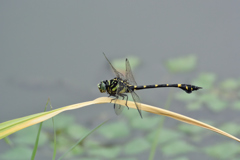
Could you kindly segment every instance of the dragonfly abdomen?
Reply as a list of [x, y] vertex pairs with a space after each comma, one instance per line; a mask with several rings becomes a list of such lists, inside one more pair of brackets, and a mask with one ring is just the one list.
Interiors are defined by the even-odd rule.
[[195, 85], [183, 84], [157, 84], [153, 85], [149, 85], [137, 86], [133, 86], [134, 90], [148, 89], [153, 88], [159, 88], [170, 87], [174, 87], [179, 88], [183, 90], [188, 93], [192, 93], [190, 92], [195, 91], [199, 89], [202, 89], [202, 87], [194, 86]]

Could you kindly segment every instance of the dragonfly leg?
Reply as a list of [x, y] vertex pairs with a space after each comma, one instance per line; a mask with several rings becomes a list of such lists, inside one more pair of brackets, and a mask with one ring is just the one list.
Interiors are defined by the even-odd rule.
[[[112, 99], [111, 99], [110, 103], [112, 103], [112, 101], [118, 99], [118, 96], [116, 96]], [[112, 95], [107, 96], [110, 97]], [[115, 104], [114, 103], [114, 105], [115, 105]]]
[[124, 101], [124, 97], [127, 97], [126, 102], [125, 104], [128, 109], [130, 108], [127, 106], [128, 96], [127, 94], [123, 94], [119, 95], [123, 98]]

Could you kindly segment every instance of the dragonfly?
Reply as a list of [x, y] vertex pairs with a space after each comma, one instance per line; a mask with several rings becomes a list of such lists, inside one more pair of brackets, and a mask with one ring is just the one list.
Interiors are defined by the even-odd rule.
[[[137, 95], [135, 91], [138, 90], [148, 89], [153, 88], [174, 87], [179, 88], [190, 94], [192, 91], [196, 91], [200, 89], [202, 89], [202, 87], [200, 87], [188, 84], [164, 84], [144, 85], [137, 85], [133, 75], [129, 61], [126, 57], [126, 59], [125, 63], [126, 67], [125, 75], [124, 75], [115, 69], [104, 53], [103, 54], [108, 62], [115, 75], [115, 78], [108, 80], [102, 81], [97, 85], [100, 92], [103, 93], [107, 92], [108, 95], [114, 97], [111, 101], [110, 103], [114, 102], [114, 110], [116, 114], [117, 115], [121, 114], [126, 105], [129, 110], [129, 108], [127, 105], [128, 98], [128, 94], [126, 93], [130, 93], [140, 116], [142, 118], [141, 108], [140, 99], [138, 95]], [[126, 101], [125, 106], [118, 104], [117, 105], [116, 101], [121, 98], [122, 98], [123, 101], [126, 97]]]

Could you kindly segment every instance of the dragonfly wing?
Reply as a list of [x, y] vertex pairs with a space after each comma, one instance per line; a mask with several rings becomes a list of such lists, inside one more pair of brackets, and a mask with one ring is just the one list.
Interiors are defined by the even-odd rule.
[[131, 67], [129, 62], [127, 58], [126, 61], [126, 78], [131, 85], [137, 85], [137, 84], [132, 73]]
[[117, 104], [115, 103], [119, 97], [123, 97], [120, 95], [120, 93], [122, 90], [123, 88], [124, 90], [125, 85], [124, 87], [124, 83], [120, 82], [120, 80], [118, 80], [118, 87], [116, 91], [116, 98], [114, 102], [114, 108], [116, 115], [117, 115], [121, 114], [125, 106], [123, 106], [119, 104]]
[[103, 53], [106, 59], [110, 65], [116, 77], [123, 79], [125, 79], [125, 78], [122, 73], [118, 72], [113, 66], [110, 61], [109, 61], [104, 53]]
[[120, 105], [115, 103], [114, 106], [114, 110], [116, 114], [117, 115], [121, 114], [124, 108], [124, 106]]
[[133, 91], [132, 90], [131, 94], [134, 101], [137, 109], [142, 119], [141, 106], [141, 104], [137, 102], [140, 102], [140, 99], [138, 95]]

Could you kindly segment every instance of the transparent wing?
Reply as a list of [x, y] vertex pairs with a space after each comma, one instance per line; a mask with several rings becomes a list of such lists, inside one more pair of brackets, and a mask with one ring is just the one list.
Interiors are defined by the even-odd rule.
[[103, 51], [103, 53], [104, 55], [106, 59], [110, 65], [112, 69], [113, 70], [116, 77], [123, 79], [125, 79], [125, 78], [122, 73], [119, 72], [115, 69], [107, 58], [105, 54], [104, 53]]
[[142, 119], [141, 107], [141, 104], [137, 102], [140, 102], [139, 96], [133, 91], [132, 90], [131, 94], [134, 101], [137, 109]]
[[116, 114], [117, 115], [121, 114], [125, 106], [120, 105], [115, 103], [114, 106], [114, 110]]
[[137, 84], [132, 73], [132, 72], [129, 61], [128, 60], [127, 58], [126, 60], [126, 78], [131, 85], [137, 85]]
[[[114, 101], [114, 108], [115, 112], [117, 115], [121, 114], [123, 110], [123, 109], [126, 107], [118, 104], [117, 105]], [[119, 79], [118, 82], [119, 87], [117, 88], [116, 95], [117, 99], [115, 101], [118, 99], [120, 98], [118, 97], [123, 97], [119, 94], [121, 90], [125, 87], [123, 83], [119, 82], [121, 81]]]

